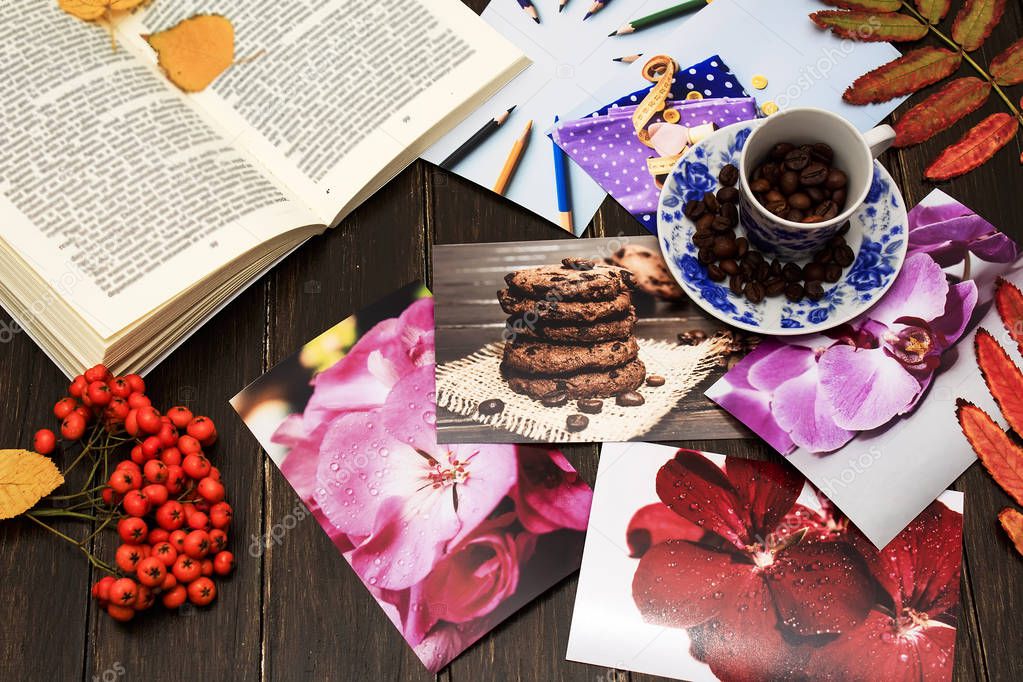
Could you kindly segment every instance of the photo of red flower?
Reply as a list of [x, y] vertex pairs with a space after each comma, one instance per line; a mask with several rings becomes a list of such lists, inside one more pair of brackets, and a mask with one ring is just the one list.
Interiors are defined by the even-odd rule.
[[[826, 499], [789, 466], [648, 444], [608, 444], [603, 448], [569, 648], [569, 659], [686, 679], [751, 680], [945, 680], [951, 678], [956, 631], [962, 531], [961, 495], [946, 492], [883, 549], [878, 550]], [[601, 599], [607, 636], [587, 625], [593, 599]], [[595, 539], [595, 529], [608, 536], [624, 523], [624, 546]], [[690, 660], [676, 654], [684, 643]], [[615, 617], [610, 617], [608, 601], [615, 603]], [[624, 511], [611, 511], [612, 498]]]

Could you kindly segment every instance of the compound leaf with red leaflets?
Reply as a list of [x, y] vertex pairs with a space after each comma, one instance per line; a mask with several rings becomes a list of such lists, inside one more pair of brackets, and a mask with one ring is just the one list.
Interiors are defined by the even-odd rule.
[[992, 31], [1001, 19], [1006, 5], [1006, 0], [967, 0], [955, 19], [952, 29], [952, 38], [969, 53], [981, 47]]
[[992, 76], [999, 85], [1013, 85], [1023, 82], [1023, 38], [1011, 45], [992, 60], [990, 64], [990, 72]]
[[1016, 445], [989, 415], [976, 405], [961, 399], [957, 401], [956, 415], [964, 434], [983, 465], [999, 486], [1019, 504], [1023, 504], [1023, 449]]
[[1012, 283], [1002, 278], [998, 278], [995, 293], [995, 303], [1004, 326], [1010, 336], [1017, 344], [1018, 349], [1023, 353], [1023, 292]]
[[895, 147], [905, 147], [917, 144], [948, 128], [961, 119], [981, 106], [987, 100], [992, 89], [991, 84], [976, 77], [965, 77], [951, 81], [940, 90], [910, 109], [894, 126], [897, 136], [895, 142]]
[[939, 81], [955, 72], [961, 64], [962, 55], [945, 49], [933, 47], [925, 47], [910, 52], [858, 78], [844, 93], [843, 99], [850, 104], [860, 104], [881, 103], [901, 96], [910, 94]]
[[824, 4], [848, 10], [868, 11], [872, 11], [888, 13], [898, 11], [901, 7], [901, 0], [821, 0]]
[[950, 9], [951, 0], [914, 0], [918, 11], [932, 24], [937, 24], [943, 19]]
[[1007, 507], [1000, 512], [998, 516], [1001, 525], [1012, 541], [1017, 552], [1023, 555], [1023, 515], [1017, 510], [1013, 508]]
[[1009, 425], [1018, 434], [1023, 434], [1023, 375], [1005, 350], [989, 332], [982, 328], [975, 335], [975, 350], [978, 364], [987, 387]]
[[1012, 140], [1018, 130], [1019, 122], [1015, 117], [1007, 113], [996, 113], [988, 117], [972, 128], [957, 142], [944, 150], [925, 172], [925, 178], [934, 181], [943, 181], [966, 173], [978, 167], [987, 161], [998, 151]]
[[812, 13], [809, 18], [821, 28], [829, 29], [835, 34], [841, 37], [864, 42], [903, 42], [919, 40], [927, 34], [927, 27], [911, 16], [897, 13], [879, 13], [859, 11], [842, 11], [827, 10]]

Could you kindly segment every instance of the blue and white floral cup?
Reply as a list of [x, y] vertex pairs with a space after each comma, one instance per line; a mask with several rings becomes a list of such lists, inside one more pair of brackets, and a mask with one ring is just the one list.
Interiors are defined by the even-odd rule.
[[[804, 260], [830, 240], [864, 203], [872, 182], [874, 159], [890, 147], [896, 138], [892, 126], [883, 125], [861, 134], [850, 122], [838, 115], [822, 109], [805, 107], [785, 110], [768, 117], [750, 134], [740, 157], [740, 220], [751, 242], [761, 250], [789, 260]], [[845, 172], [848, 178], [846, 203], [843, 211], [830, 220], [807, 224], [781, 218], [767, 211], [754, 196], [749, 187], [749, 178], [755, 168], [766, 160], [775, 145], [784, 142], [800, 144], [824, 142], [834, 150], [834, 166]]]

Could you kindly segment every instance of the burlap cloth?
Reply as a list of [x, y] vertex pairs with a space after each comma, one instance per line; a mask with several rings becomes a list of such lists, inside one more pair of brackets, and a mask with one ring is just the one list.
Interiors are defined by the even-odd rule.
[[[646, 366], [647, 375], [654, 374], [664, 377], [667, 383], [659, 387], [641, 386], [638, 390], [646, 400], [644, 406], [624, 407], [616, 405], [614, 398], [605, 399], [601, 414], [586, 415], [590, 423], [585, 430], [575, 433], [565, 430], [566, 417], [580, 413], [574, 400], [559, 408], [545, 407], [538, 401], [512, 391], [499, 372], [504, 343], [493, 343], [464, 358], [438, 366], [436, 371], [437, 405], [479, 423], [498, 427], [522, 436], [524, 440], [543, 442], [615, 442], [642, 438], [696, 386], [709, 374], [728, 344], [716, 337], [694, 346], [638, 338], [639, 356]], [[492, 416], [481, 416], [476, 409], [481, 401], [497, 398], [505, 403], [504, 411]]]

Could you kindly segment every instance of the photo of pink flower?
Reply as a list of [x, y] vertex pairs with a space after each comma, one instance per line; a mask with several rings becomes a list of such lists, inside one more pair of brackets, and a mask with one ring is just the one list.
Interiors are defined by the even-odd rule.
[[[321, 337], [250, 386], [232, 402], [244, 415], [259, 415], [268, 395], [296, 395], [272, 431], [247, 421], [255, 432], [269, 432], [271, 445], [284, 449], [277, 462], [290, 484], [429, 670], [435, 672], [533, 598], [577, 569], [593, 492], [560, 452], [539, 447], [437, 443], [434, 377], [433, 302], [425, 290], [408, 287], [338, 325], [346, 330], [346, 342], [332, 343]], [[302, 362], [327, 347], [334, 362]]]
[[821, 494], [788, 466], [653, 444], [605, 444], [602, 453], [568, 650], [568, 659], [686, 680], [950, 680], [954, 655], [962, 540], [962, 495], [945, 493], [880, 551]]

